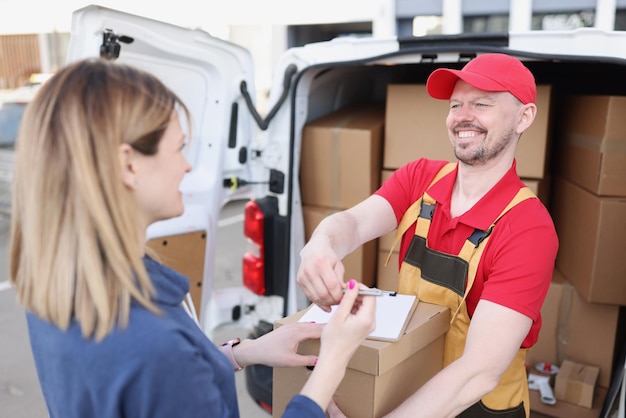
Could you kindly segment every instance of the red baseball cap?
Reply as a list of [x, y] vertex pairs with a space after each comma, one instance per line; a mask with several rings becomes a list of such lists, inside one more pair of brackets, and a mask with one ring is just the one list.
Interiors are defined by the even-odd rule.
[[451, 95], [457, 80], [461, 79], [479, 90], [499, 92], [508, 91], [524, 104], [535, 103], [536, 97], [536, 86], [534, 77], [528, 68], [523, 65], [520, 60], [505, 54], [491, 53], [478, 56], [471, 60], [460, 70], [441, 68], [434, 71], [427, 80], [426, 87], [430, 96], [437, 99], [449, 99]]

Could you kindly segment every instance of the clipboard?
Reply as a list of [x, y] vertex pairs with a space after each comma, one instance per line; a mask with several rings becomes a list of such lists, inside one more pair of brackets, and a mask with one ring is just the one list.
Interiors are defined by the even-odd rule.
[[[405, 332], [406, 327], [410, 320], [418, 304], [418, 298], [414, 295], [409, 295], [394, 293], [388, 293], [380, 296], [376, 296], [376, 327], [369, 335], [367, 339], [393, 342], [399, 340]], [[333, 306], [330, 312], [325, 312], [316, 305], [312, 304], [303, 315], [298, 322], [305, 322], [328, 323], [338, 306]]]

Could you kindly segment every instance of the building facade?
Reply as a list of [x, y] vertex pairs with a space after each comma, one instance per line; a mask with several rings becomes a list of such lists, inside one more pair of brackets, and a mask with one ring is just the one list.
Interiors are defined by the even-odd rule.
[[[626, 30], [626, 0], [398, 0], [361, 0], [362, 7], [350, 14], [351, 2], [342, 0], [343, 12], [337, 13], [327, 2], [321, 6], [329, 12], [324, 14], [316, 7], [317, 13], [308, 20], [300, 14], [285, 9], [271, 21], [237, 23], [230, 25], [228, 39], [249, 49], [253, 55], [259, 75], [259, 85], [263, 90], [269, 83], [273, 69], [273, 65], [279, 55], [287, 48], [303, 45], [307, 43], [329, 40], [341, 36], [396, 36], [400, 38], [438, 34], [479, 33], [536, 30], [561, 30], [582, 27], [594, 27], [607, 30]], [[47, 34], [0, 35], [0, 90], [16, 88], [27, 82], [32, 73], [41, 72], [50, 73], [64, 64], [69, 33], [56, 32]], [[273, 0], [266, 0], [268, 7]]]
[[395, 0], [396, 34], [401, 38], [415, 35], [445, 33], [450, 34], [466, 32], [498, 32], [532, 30], [561, 30], [582, 27], [595, 27], [607, 30], [626, 30], [626, 0], [464, 0], [433, 0], [429, 1]]

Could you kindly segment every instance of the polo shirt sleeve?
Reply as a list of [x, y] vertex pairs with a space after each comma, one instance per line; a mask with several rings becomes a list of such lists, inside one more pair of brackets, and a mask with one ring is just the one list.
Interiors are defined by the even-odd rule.
[[536, 342], [541, 324], [540, 310], [550, 285], [558, 247], [558, 238], [551, 218], [544, 206], [535, 199], [520, 204], [511, 211], [495, 229], [488, 245], [493, 245], [489, 252], [488, 260], [481, 260], [485, 282], [481, 297], [519, 312], [534, 320], [531, 330], [521, 346], [530, 347]]

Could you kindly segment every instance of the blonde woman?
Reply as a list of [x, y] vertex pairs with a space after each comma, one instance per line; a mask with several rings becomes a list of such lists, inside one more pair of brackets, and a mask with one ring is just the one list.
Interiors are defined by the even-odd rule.
[[[182, 305], [189, 288], [187, 279], [145, 254], [146, 228], [154, 222], [183, 214], [183, 206], [179, 183], [191, 168], [182, 151], [187, 141], [180, 123], [189, 121], [189, 113], [183, 102], [154, 76], [129, 66], [98, 60], [84, 60], [61, 69], [42, 88], [25, 113], [17, 145], [11, 241], [10, 278], [26, 311], [30, 339], [39, 379], [51, 418], [142, 417], [239, 417], [233, 371], [254, 363], [272, 366], [317, 365], [310, 380], [290, 404], [284, 416], [322, 417], [355, 349], [374, 327], [374, 298], [358, 298], [358, 286], [351, 282], [335, 316], [329, 325], [303, 324], [282, 327], [260, 338], [218, 348], [206, 337]], [[320, 357], [298, 355], [296, 349], [300, 340], [322, 337]], [[332, 403], [331, 414], [342, 415]]]

